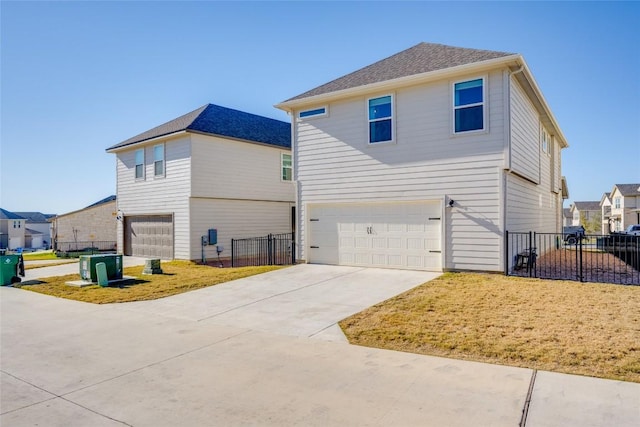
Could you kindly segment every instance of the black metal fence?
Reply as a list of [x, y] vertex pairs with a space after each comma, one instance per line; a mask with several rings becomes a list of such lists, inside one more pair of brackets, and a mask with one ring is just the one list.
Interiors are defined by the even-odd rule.
[[231, 240], [231, 267], [249, 266], [272, 265], [288, 265], [295, 264], [295, 233], [285, 233], [283, 234], [270, 234], [266, 236]]
[[67, 257], [78, 257], [81, 255], [91, 255], [101, 253], [115, 253], [117, 248], [115, 241], [80, 241], [76, 242], [55, 242], [54, 247], [58, 256]]
[[505, 274], [507, 275], [554, 279], [633, 285], [640, 285], [640, 237], [620, 234], [604, 235], [577, 235], [562, 233], [505, 232]]

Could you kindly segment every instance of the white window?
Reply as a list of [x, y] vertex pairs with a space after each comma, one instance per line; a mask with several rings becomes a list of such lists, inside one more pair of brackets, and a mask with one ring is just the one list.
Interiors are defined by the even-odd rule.
[[135, 179], [144, 179], [144, 162], [145, 164], [144, 155], [144, 149], [140, 149], [135, 151]]
[[164, 144], [154, 146], [154, 174], [156, 177], [160, 177], [164, 176], [165, 172], [165, 149]]
[[480, 131], [485, 129], [485, 109], [484, 78], [476, 79], [454, 83], [453, 88], [453, 111], [454, 133], [459, 133], [473, 131]]
[[326, 116], [328, 113], [328, 107], [325, 106], [323, 107], [313, 109], [300, 111], [298, 115], [299, 118], [304, 118], [319, 117]]
[[291, 154], [281, 153], [281, 179], [284, 181], [292, 181], [292, 161]]
[[544, 128], [543, 127], [541, 134], [541, 148], [544, 153], [549, 154], [550, 154], [551, 137], [550, 136]]
[[368, 112], [369, 134], [369, 143], [372, 144], [383, 142], [389, 142], [393, 141], [393, 100], [391, 95], [368, 99]]
[[621, 208], [621, 198], [619, 197], [615, 197], [614, 200], [614, 208], [619, 209]]

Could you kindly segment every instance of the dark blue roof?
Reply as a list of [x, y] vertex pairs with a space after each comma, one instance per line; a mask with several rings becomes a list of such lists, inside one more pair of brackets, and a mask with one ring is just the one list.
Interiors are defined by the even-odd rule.
[[86, 207], [85, 209], [93, 207], [116, 200], [116, 195], [111, 195]]
[[33, 223], [46, 223], [51, 218], [57, 216], [54, 214], [44, 214], [40, 212], [13, 212], [16, 214], [26, 219], [26, 224]]
[[0, 209], [0, 219], [7, 219], [11, 220], [26, 219], [14, 213], [1, 208]]
[[107, 149], [108, 151], [134, 144], [158, 137], [181, 131], [188, 131], [233, 138], [287, 148], [291, 148], [291, 127], [289, 123], [220, 106], [209, 104], [159, 126], [126, 140]]

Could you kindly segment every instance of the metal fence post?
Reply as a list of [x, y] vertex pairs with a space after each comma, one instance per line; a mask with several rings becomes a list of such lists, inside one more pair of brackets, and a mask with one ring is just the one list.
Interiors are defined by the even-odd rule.
[[583, 242], [582, 236], [578, 236], [578, 244], [579, 250], [578, 248], [579, 256], [579, 278], [580, 282], [583, 282], [583, 246], [582, 242]]
[[231, 267], [234, 267], [235, 265], [234, 260], [235, 262], [234, 250], [235, 246], [235, 242], [234, 239], [231, 239]]
[[[531, 258], [532, 252], [531, 254], [532, 248], [533, 237], [533, 233], [531, 230], [529, 233], [528, 247], [529, 253], [529, 259], [527, 263], [529, 264]], [[532, 272], [530, 268], [528, 268], [529, 277], [532, 277]]]
[[273, 238], [272, 234], [268, 234], [267, 247], [267, 258], [268, 265], [273, 265]]
[[509, 233], [507, 229], [505, 232], [505, 255], [504, 253], [505, 258], [504, 271], [505, 276], [508, 276], [509, 256]]

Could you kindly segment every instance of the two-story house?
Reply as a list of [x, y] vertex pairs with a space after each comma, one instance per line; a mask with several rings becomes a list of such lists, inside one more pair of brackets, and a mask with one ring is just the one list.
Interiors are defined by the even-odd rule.
[[469, 270], [504, 271], [506, 256], [512, 264], [513, 254], [505, 255], [505, 231], [536, 231], [559, 232], [562, 226], [562, 200], [566, 195], [566, 184], [561, 174], [561, 150], [569, 146], [523, 57], [517, 54], [422, 43], [275, 105], [291, 114], [298, 221], [299, 256], [307, 262], [346, 265], [435, 270]]
[[615, 184], [610, 194], [611, 204], [611, 215], [612, 231], [618, 232], [626, 229], [629, 225], [640, 224], [640, 184]]
[[8, 249], [12, 250], [24, 247], [25, 243], [25, 237], [26, 219], [14, 213], [1, 208], [0, 209], [0, 249]]
[[[117, 232], [118, 250], [126, 255], [194, 260], [216, 256], [216, 246], [224, 249], [222, 256], [229, 256], [231, 239], [287, 232], [291, 232], [294, 201], [294, 190], [291, 178], [290, 124], [281, 121], [209, 104], [198, 109], [108, 148], [107, 152], [115, 154], [117, 167]], [[203, 236], [210, 237], [209, 230], [217, 230], [217, 245], [203, 244]]]
[[611, 217], [611, 212], [612, 204], [610, 194], [611, 196], [611, 192], [605, 192], [601, 198], [600, 202], [599, 202], [601, 214], [601, 219], [602, 223], [601, 228], [601, 233], [604, 235], [610, 234], [614, 229], [614, 223]]
[[570, 209], [572, 220], [572, 226], [578, 226], [582, 225], [586, 229], [589, 234], [600, 233], [602, 227], [601, 204], [597, 201], [577, 201], [570, 205]]

